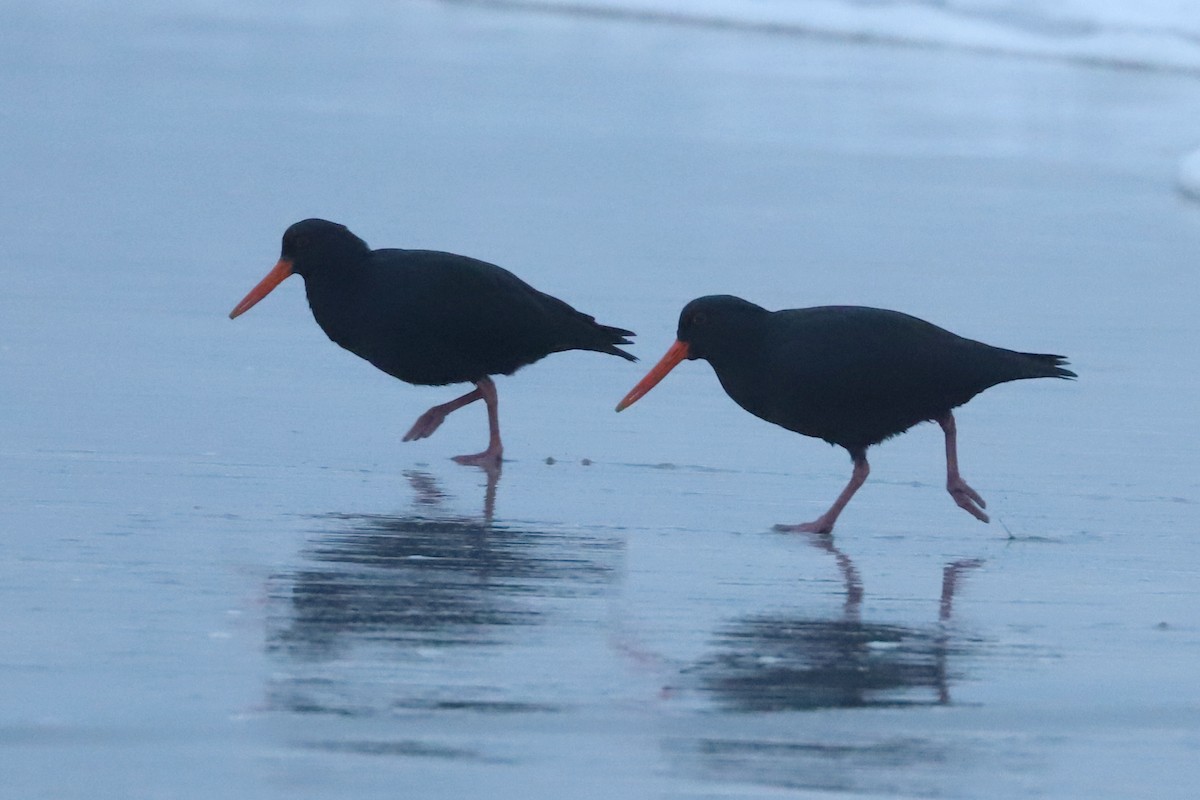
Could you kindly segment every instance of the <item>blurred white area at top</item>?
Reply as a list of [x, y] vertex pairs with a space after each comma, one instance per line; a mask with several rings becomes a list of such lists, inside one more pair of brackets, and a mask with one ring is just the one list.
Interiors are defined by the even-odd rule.
[[[950, 47], [983, 52], [1185, 73], [1200, 77], [1200, 0], [456, 0], [443, 0], [450, 4], [560, 12], [662, 22], [678, 22], [934, 47]], [[390, 18], [393, 6], [389, 0], [299, 0], [184, 0], [166, 5], [158, 0], [132, 0], [124, 6], [141, 7], [172, 16], [241, 20], [280, 20], [316, 27]], [[24, 14], [105, 12], [109, 4], [104, 0], [55, 0], [20, 6]]]
[[953, 47], [1015, 55], [1200, 74], [1200, 3], [1196, 0], [511, 0], [492, 0], [488, 5], [555, 8], [562, 10], [771, 29], [814, 35], [842, 36], [929, 46]]

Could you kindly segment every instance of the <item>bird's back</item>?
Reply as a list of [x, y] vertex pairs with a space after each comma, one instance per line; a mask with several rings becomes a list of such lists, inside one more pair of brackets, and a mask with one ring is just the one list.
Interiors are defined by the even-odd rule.
[[1073, 377], [1060, 356], [1014, 352], [962, 337], [902, 312], [854, 306], [831, 306], [773, 312], [764, 319], [755, 362], [713, 364], [731, 396], [750, 412], [789, 429], [853, 449], [867, 447], [965, 403], [982, 390], [1002, 382], [1035, 377]]
[[[315, 318], [331, 339], [388, 373], [409, 383], [435, 385], [477, 380], [490, 374], [508, 374], [553, 352], [574, 349], [594, 350], [634, 358], [615, 346], [626, 342], [630, 332], [605, 326], [554, 297], [538, 291], [507, 270], [473, 258], [437, 251], [387, 249], [372, 251], [359, 268], [342, 274], [336, 287], [310, 286], [309, 295]], [[325, 288], [333, 301], [324, 304], [319, 296]]]

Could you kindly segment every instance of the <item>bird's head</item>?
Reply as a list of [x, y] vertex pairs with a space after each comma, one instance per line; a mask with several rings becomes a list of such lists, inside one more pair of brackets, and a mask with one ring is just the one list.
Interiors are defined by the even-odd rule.
[[767, 312], [762, 307], [738, 297], [730, 295], [711, 295], [695, 299], [688, 303], [681, 312], [677, 330], [677, 341], [685, 344], [687, 348], [686, 359], [707, 359], [724, 352], [731, 345], [739, 342]]
[[281, 254], [275, 266], [238, 304], [230, 314], [230, 318], [235, 318], [252, 307], [290, 275], [298, 274], [306, 278], [330, 265], [347, 262], [369, 253], [369, 247], [343, 225], [321, 219], [311, 218], [293, 224], [285, 232], [282, 239]]
[[677, 340], [662, 358], [617, 406], [617, 411], [623, 410], [646, 394], [683, 360], [710, 359], [728, 352], [737, 352], [739, 343], [743, 342], [758, 320], [769, 312], [761, 307], [733, 295], [712, 295], [695, 299], [687, 304], [681, 312], [677, 330]]

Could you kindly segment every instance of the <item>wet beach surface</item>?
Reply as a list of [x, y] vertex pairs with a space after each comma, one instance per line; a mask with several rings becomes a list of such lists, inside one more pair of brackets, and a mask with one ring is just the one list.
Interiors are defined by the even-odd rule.
[[[1171, 188], [1178, 156], [1195, 146], [1200, 80], [1179, 76], [439, 3], [354, 4], [335, 12], [212, 5], [0, 8], [4, 147], [0, 328], [0, 774], [11, 797], [735, 797], [828, 795], [942, 797], [1191, 797], [1200, 771], [1200, 424], [1195, 420], [1199, 212]], [[946, 496], [940, 431], [924, 425], [871, 451], [872, 475], [828, 539], [770, 531], [817, 516], [850, 475], [845, 453], [750, 418], [725, 396], [706, 364], [688, 363], [622, 415], [611, 408], [672, 342], [678, 309], [693, 296], [731, 291], [773, 308], [848, 302], [898, 308], [995, 345], [1068, 354], [1081, 380], [997, 386], [957, 414], [963, 475], [988, 501], [993, 524], [979, 525]], [[640, 365], [586, 353], [558, 354], [497, 383], [508, 458], [498, 482], [448, 460], [485, 442], [483, 408], [460, 410], [428, 441], [399, 442], [417, 415], [461, 390], [403, 386], [329, 343], [312, 320], [297, 278], [233, 323], [226, 313], [274, 262], [284, 227], [308, 215], [343, 221], [372, 245], [448, 249], [496, 262], [608, 323], [637, 330]]]

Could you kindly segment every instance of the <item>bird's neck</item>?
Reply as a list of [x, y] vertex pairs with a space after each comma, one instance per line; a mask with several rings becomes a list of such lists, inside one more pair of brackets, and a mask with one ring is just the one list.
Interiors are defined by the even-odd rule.
[[315, 320], [333, 337], [333, 326], [360, 306], [359, 298], [361, 294], [363, 271], [363, 264], [354, 260], [347, 260], [311, 271], [305, 277], [305, 286], [307, 298]]

